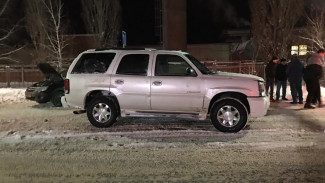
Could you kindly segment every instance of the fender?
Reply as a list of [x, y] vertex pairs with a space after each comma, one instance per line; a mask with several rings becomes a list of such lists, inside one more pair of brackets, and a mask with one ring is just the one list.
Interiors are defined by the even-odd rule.
[[[218, 87], [214, 88], [208, 89], [206, 95], [204, 96], [203, 109], [204, 111], [208, 111], [211, 106], [210, 104], [212, 99], [217, 96], [221, 96], [224, 94], [228, 95], [231, 94], [237, 94], [245, 96], [250, 96], [255, 94], [253, 91], [246, 88], [236, 87], [230, 87], [232, 88], [226, 87], [228, 88], [222, 87]], [[245, 104], [246, 108], [248, 107]], [[234, 98], [233, 96], [232, 98]]]

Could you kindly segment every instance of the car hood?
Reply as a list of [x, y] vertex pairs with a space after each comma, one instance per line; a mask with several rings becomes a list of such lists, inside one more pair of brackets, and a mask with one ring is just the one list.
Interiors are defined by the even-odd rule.
[[246, 74], [242, 74], [236, 73], [224, 72], [218, 71], [213, 74], [212, 75], [212, 76], [216, 76], [227, 77], [237, 79], [249, 79], [253, 80], [264, 81], [264, 79], [260, 77], [254, 75]]
[[37, 66], [42, 73], [43, 73], [47, 80], [63, 80], [62, 76], [49, 64], [47, 63], [39, 63]]

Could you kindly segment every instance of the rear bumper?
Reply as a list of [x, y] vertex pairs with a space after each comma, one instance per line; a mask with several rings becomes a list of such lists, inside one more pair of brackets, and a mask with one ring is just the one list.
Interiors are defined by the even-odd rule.
[[249, 103], [250, 109], [250, 116], [253, 117], [261, 117], [265, 115], [266, 115], [268, 109], [270, 105], [270, 102], [268, 97], [249, 97], [247, 98]]

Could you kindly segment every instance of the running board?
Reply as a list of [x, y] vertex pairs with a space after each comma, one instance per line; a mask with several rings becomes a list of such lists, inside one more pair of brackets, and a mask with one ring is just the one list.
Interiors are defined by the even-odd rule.
[[121, 116], [124, 117], [165, 117], [180, 118], [195, 119], [199, 120], [203, 120], [204, 118], [201, 113], [187, 113], [169, 112], [160, 112], [154, 111], [156, 112], [140, 111], [133, 111], [127, 110], [125, 111], [120, 111], [122, 112]]

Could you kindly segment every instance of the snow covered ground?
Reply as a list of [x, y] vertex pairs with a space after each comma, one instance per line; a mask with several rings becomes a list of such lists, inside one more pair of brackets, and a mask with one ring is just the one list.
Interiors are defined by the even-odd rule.
[[25, 100], [25, 92], [26, 88], [0, 88], [0, 104], [6, 104], [17, 103], [24, 102]]
[[[0, 88], [0, 182], [149, 182], [324, 182], [325, 178], [325, 108], [318, 108], [311, 110], [304, 110], [302, 105], [291, 105], [288, 100], [272, 103], [267, 115], [263, 117], [250, 119], [246, 128], [237, 133], [231, 134], [221, 133], [214, 128], [210, 121], [181, 120], [170, 118], [126, 118], [118, 120], [111, 128], [96, 128], [89, 123], [85, 114], [74, 115], [71, 109], [53, 107], [51, 103], [41, 104], [23, 99], [25, 89], [14, 89]], [[325, 102], [325, 88], [322, 88], [323, 101]], [[291, 100], [289, 87], [287, 97]], [[304, 90], [304, 96], [308, 93]]]

